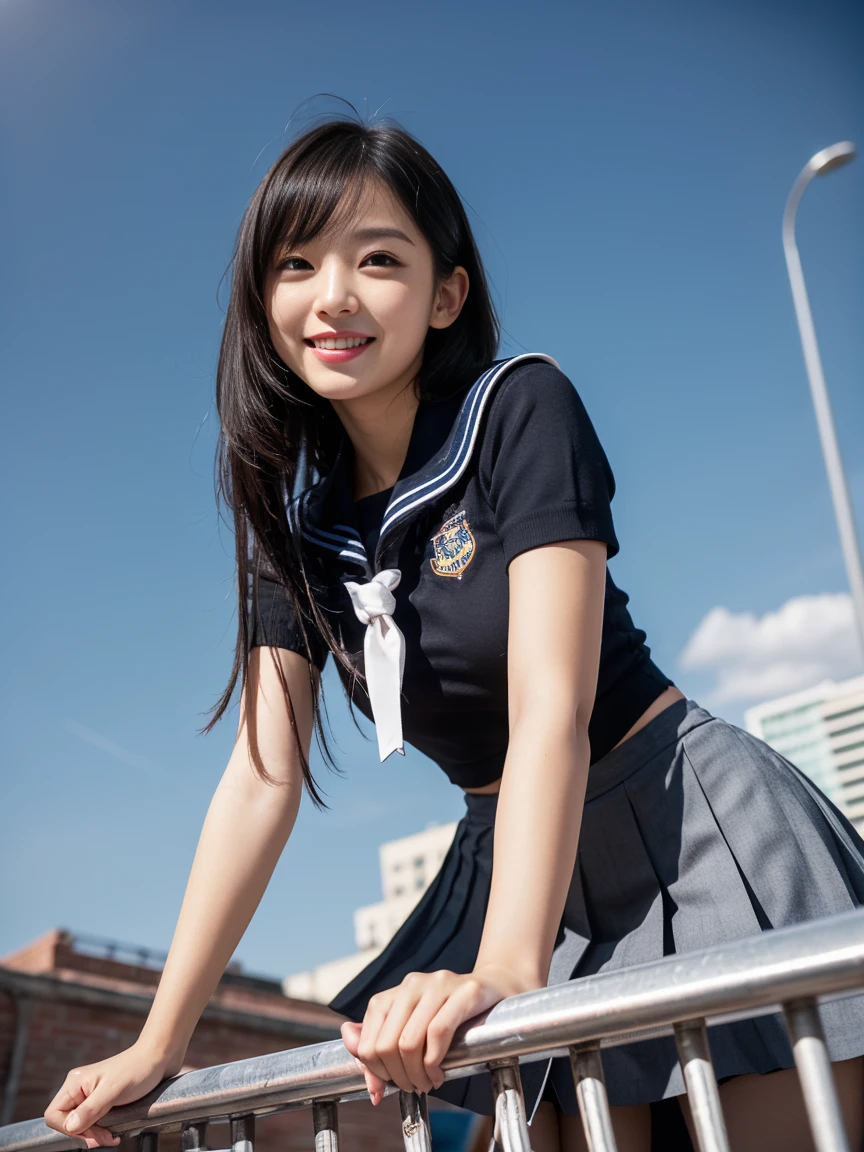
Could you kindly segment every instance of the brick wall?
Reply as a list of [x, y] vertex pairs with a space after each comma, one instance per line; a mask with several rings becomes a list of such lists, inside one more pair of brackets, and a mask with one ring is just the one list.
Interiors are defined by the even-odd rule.
[[[131, 1045], [138, 1036], [154, 986], [152, 969], [142, 978], [137, 967], [91, 956], [77, 957], [65, 933], [55, 931], [0, 962], [0, 1084], [7, 1085], [16, 1025], [16, 999], [23, 995], [30, 999], [31, 1009], [24, 1060], [10, 1122], [39, 1117], [72, 1068], [102, 1060]], [[230, 984], [220, 987], [210, 1004], [222, 1010], [220, 1018], [201, 1017], [187, 1052], [188, 1067], [203, 1067], [279, 1051], [327, 1038], [337, 1038], [339, 1017], [322, 1006], [293, 1000], [254, 987], [244, 988], [234, 972]], [[340, 1123], [344, 1148], [350, 1152], [403, 1152], [397, 1095], [386, 1098], [377, 1108], [364, 1101], [340, 1106]], [[314, 1148], [311, 1113], [306, 1109], [257, 1119], [256, 1152], [291, 1152]], [[210, 1125], [207, 1143], [213, 1149], [229, 1145], [229, 1128], [225, 1123]], [[162, 1134], [159, 1152], [179, 1152], [179, 1133]], [[122, 1152], [136, 1152], [135, 1140], [122, 1141]], [[242, 1014], [242, 1023], [230, 1018]], [[133, 1000], [131, 1009], [123, 997]]]

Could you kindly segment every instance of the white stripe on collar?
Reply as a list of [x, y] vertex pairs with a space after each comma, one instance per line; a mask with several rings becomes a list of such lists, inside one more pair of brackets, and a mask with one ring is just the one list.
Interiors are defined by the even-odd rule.
[[351, 529], [344, 526], [335, 526], [345, 528], [345, 535], [314, 527], [304, 528], [300, 520], [300, 505], [305, 503], [311, 490], [307, 490], [289, 502], [287, 512], [290, 524], [303, 538], [323, 548], [335, 552], [343, 559], [352, 561], [365, 567], [368, 562], [362, 540]]
[[[547, 362], [558, 368], [557, 362], [548, 355], [527, 353], [518, 355], [488, 370], [474, 384], [465, 402], [470, 405], [468, 421], [454, 459], [441, 473], [399, 496], [387, 510], [379, 532], [381, 536], [399, 519], [418, 506], [434, 498], [451, 486], [459, 479], [471, 459], [482, 415], [496, 383], [518, 363], [539, 359]], [[411, 502], [400, 507], [406, 500]]]

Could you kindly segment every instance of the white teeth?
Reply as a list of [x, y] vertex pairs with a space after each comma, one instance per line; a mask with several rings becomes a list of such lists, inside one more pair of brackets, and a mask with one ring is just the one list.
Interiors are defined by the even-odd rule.
[[368, 336], [363, 338], [329, 338], [313, 341], [316, 348], [328, 350], [340, 350], [357, 347], [366, 344], [369, 340]]

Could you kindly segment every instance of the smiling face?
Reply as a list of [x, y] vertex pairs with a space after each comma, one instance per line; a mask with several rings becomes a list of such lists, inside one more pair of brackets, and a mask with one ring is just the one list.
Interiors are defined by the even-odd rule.
[[415, 377], [421, 366], [424, 343], [429, 327], [446, 328], [457, 318], [468, 291], [467, 273], [459, 267], [447, 278], [438, 279], [430, 246], [410, 216], [382, 185], [370, 180], [351, 213], [337, 213], [322, 233], [302, 245], [276, 249], [264, 287], [271, 339], [282, 361], [317, 393], [330, 400], [345, 401], [375, 392], [399, 389]]

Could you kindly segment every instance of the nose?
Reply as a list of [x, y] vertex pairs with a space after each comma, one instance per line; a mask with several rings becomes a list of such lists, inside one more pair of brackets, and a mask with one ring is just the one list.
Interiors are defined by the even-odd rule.
[[336, 315], [353, 314], [358, 310], [359, 304], [354, 289], [350, 271], [343, 261], [335, 258], [324, 261], [320, 273], [318, 297], [316, 301], [316, 310], [317, 314]]

